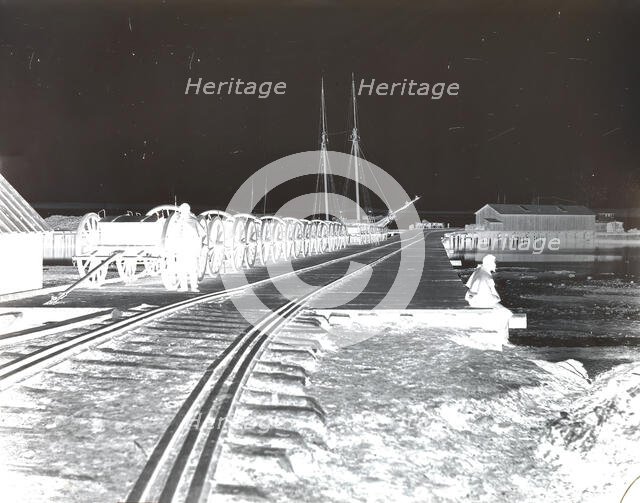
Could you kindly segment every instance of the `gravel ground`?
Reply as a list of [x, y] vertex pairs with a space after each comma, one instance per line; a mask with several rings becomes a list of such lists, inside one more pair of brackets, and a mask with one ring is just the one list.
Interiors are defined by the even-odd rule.
[[325, 359], [314, 377], [310, 391], [328, 412], [329, 448], [316, 450], [317, 471], [305, 481], [305, 490], [296, 496], [314, 501], [427, 501], [442, 502], [465, 501], [619, 501], [626, 486], [640, 471], [640, 466], [628, 452], [637, 452], [640, 446], [639, 421], [640, 364], [625, 364], [598, 376], [592, 385], [585, 378], [580, 363], [563, 364], [533, 361], [516, 346], [500, 352], [476, 350], [453, 343], [454, 330], [434, 330], [404, 334], [388, 329], [365, 341], [343, 349]]
[[43, 288], [63, 285], [70, 285], [80, 278], [77, 268], [74, 266], [45, 266], [43, 269]]

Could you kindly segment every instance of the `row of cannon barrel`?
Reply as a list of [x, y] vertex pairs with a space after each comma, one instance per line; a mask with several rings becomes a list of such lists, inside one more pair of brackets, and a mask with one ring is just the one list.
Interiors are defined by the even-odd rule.
[[177, 290], [182, 274], [195, 275], [200, 282], [206, 275], [215, 276], [224, 272], [232, 272], [257, 266], [336, 251], [352, 244], [376, 244], [387, 237], [387, 229], [371, 224], [346, 225], [338, 221], [300, 219], [271, 215], [258, 217], [250, 214], [232, 214], [217, 210], [210, 210], [197, 215], [192, 213], [188, 205], [160, 205], [143, 215], [129, 213], [113, 217], [91, 213], [83, 216], [77, 229], [74, 261], [81, 276], [92, 286], [100, 286], [106, 280], [109, 269], [114, 265], [120, 279], [128, 284], [143, 276], [159, 276], [167, 290]]

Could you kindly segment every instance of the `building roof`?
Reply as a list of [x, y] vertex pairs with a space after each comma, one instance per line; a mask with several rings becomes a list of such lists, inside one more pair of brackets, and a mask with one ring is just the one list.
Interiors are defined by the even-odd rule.
[[51, 228], [44, 220], [11, 185], [0, 173], [0, 234], [7, 233], [44, 232], [51, 231]]
[[595, 215], [595, 212], [584, 206], [578, 205], [529, 205], [507, 204], [500, 204], [490, 203], [484, 206], [490, 207], [500, 214], [505, 215]]

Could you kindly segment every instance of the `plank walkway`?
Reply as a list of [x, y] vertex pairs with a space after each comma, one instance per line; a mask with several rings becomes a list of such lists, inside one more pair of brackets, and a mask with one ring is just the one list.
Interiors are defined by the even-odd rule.
[[[370, 279], [363, 291], [339, 308], [344, 310], [369, 311], [377, 307], [380, 302], [385, 299], [384, 309], [435, 310], [469, 310], [464, 297], [466, 290], [458, 274], [451, 265], [441, 241], [444, 231], [424, 230], [424, 258], [420, 253], [420, 244], [413, 245], [373, 268]], [[145, 278], [129, 285], [120, 283], [105, 285], [97, 289], [78, 289], [61, 302], [57, 307], [70, 307], [115, 308], [127, 310], [144, 303], [156, 306], [164, 305], [198, 295], [190, 293], [167, 292], [157, 278]], [[367, 245], [353, 246], [336, 252], [295, 260], [293, 266], [296, 270], [361, 251], [369, 250], [373, 253], [353, 259], [363, 264], [370, 263], [381, 253], [397, 250], [401, 240], [396, 236], [382, 243], [391, 245], [378, 253], [376, 248]], [[398, 291], [386, 298], [397, 277], [402, 257], [402, 268], [422, 274], [415, 292], [404, 296]], [[41, 306], [50, 298], [50, 294], [0, 303], [5, 308], [24, 308]], [[223, 282], [218, 278], [205, 278], [200, 287], [202, 294], [224, 290]], [[257, 267], [243, 272], [249, 281], [256, 281], [270, 277], [266, 267]], [[306, 274], [305, 280], [321, 284], [323, 275], [333, 268], [320, 269], [313, 275], [315, 279]], [[358, 287], [350, 282], [340, 286], [340, 293], [348, 293], [350, 288]], [[345, 261], [335, 266], [347, 272], [349, 262]], [[255, 291], [260, 296], [267, 294], [260, 288]], [[406, 235], [416, 237], [417, 233], [413, 232]]]
[[[441, 241], [444, 231], [433, 231], [425, 230], [424, 235], [424, 260], [420, 280], [417, 288], [410, 301], [400, 298], [387, 299], [381, 309], [465, 309], [469, 306], [464, 299], [466, 289], [458, 274], [451, 265]], [[356, 310], [372, 310], [385, 298], [399, 271], [400, 263], [400, 254], [396, 254], [394, 257], [375, 267], [370, 280], [363, 292], [354, 299], [344, 305], [341, 309]], [[402, 251], [404, 267], [419, 272], [422, 259], [420, 252], [420, 244], [415, 244]]]
[[[75, 307], [114, 308], [125, 310], [144, 303], [156, 306], [166, 305], [199, 295], [191, 292], [168, 292], [163, 286], [159, 277], [147, 278], [137, 280], [131, 284], [117, 283], [106, 284], [98, 288], [79, 288], [54, 307]], [[297, 270], [319, 264], [329, 260], [347, 256], [362, 251], [371, 251], [372, 253], [358, 258], [363, 264], [377, 259], [375, 248], [369, 245], [356, 245], [340, 250], [325, 254], [296, 259], [292, 262], [293, 269]], [[49, 291], [31, 297], [0, 302], [0, 307], [41, 307], [52, 296]], [[227, 273], [225, 277], [231, 277], [238, 274], [244, 275], [250, 283], [271, 277], [265, 266], [257, 266], [251, 269], [244, 270], [240, 273]], [[219, 276], [213, 278], [206, 276], [199, 286], [201, 294], [211, 293], [225, 290], [225, 285]], [[336, 265], [346, 273], [348, 266], [348, 261]], [[317, 284], [322, 284], [323, 268], [316, 271], [319, 276]], [[396, 236], [382, 243], [384, 245], [400, 241]], [[69, 283], [78, 279], [74, 269], [70, 268], [72, 273]], [[384, 254], [397, 248], [395, 244], [384, 249]], [[114, 273], [112, 270], [109, 277], [113, 277]]]

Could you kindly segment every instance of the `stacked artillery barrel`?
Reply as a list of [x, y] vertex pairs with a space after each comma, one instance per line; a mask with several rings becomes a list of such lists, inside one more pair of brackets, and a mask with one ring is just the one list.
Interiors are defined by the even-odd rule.
[[[367, 237], [354, 240], [343, 223], [335, 221], [299, 219], [289, 217], [269, 216], [258, 217], [250, 214], [230, 214], [224, 211], [210, 210], [197, 215], [189, 214], [187, 227], [180, 218], [179, 207], [172, 205], [163, 205], [152, 209], [145, 215], [126, 214], [115, 217], [108, 217], [93, 213], [86, 214], [81, 220], [77, 231], [74, 261], [81, 276], [89, 286], [99, 286], [105, 283], [109, 267], [114, 263], [120, 279], [128, 284], [143, 276], [160, 277], [167, 290], [177, 290], [182, 270], [202, 280], [207, 274], [213, 277], [224, 272], [232, 272], [260, 265], [336, 251], [356, 242], [360, 244], [377, 243], [383, 236], [378, 232], [367, 233]], [[197, 242], [198, 246], [185, 248], [184, 243], [186, 239]]]

